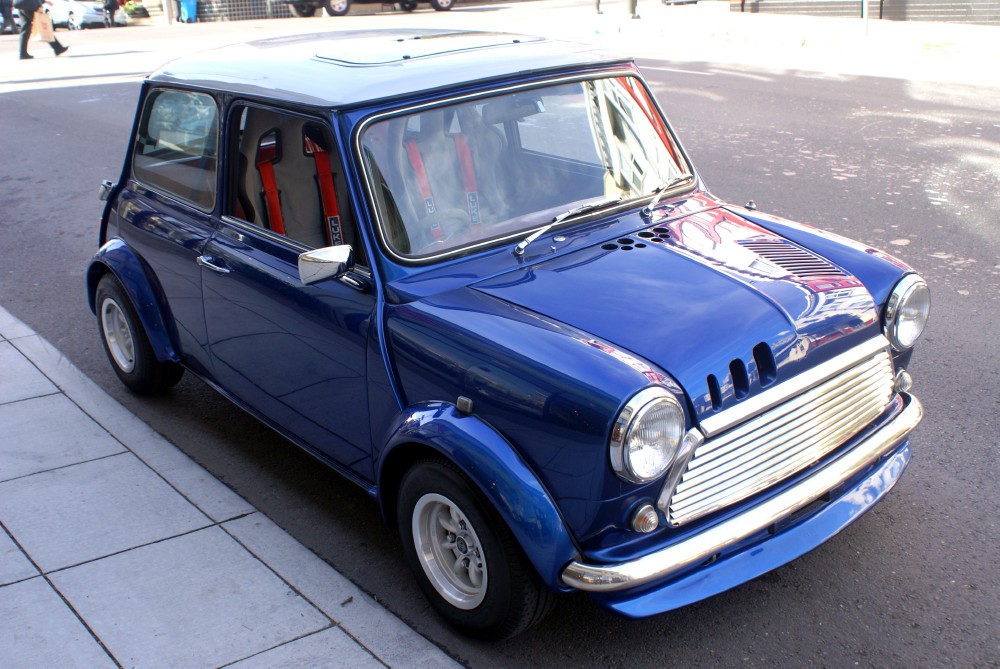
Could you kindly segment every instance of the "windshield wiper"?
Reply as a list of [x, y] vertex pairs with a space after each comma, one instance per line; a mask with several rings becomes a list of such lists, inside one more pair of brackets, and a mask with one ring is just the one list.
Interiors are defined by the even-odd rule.
[[552, 221], [530, 235], [518, 244], [513, 250], [513, 254], [519, 257], [523, 255], [527, 246], [558, 224], [568, 219], [582, 214], [587, 213], [608, 207], [622, 202], [622, 197], [617, 198], [611, 198], [593, 201], [568, 210], [554, 217]]
[[655, 197], [648, 206], [643, 209], [642, 213], [648, 220], [657, 206], [659, 201], [663, 195], [675, 187], [694, 178], [693, 174], [684, 173], [663, 183], [654, 190]]

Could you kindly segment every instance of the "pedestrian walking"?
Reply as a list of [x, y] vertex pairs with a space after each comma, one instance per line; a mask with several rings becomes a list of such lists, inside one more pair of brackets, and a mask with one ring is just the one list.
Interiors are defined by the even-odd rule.
[[[52, 4], [45, 0], [14, 0], [14, 7], [20, 11], [23, 22], [20, 38], [20, 60], [34, 58], [28, 52], [27, 47], [35, 21], [46, 21], [51, 32], [51, 23], [49, 18], [44, 15], [43, 4]], [[62, 45], [52, 32], [51, 40], [47, 40], [57, 57], [70, 48]], [[43, 14], [39, 18], [38, 14]]]
[[104, 22], [107, 27], [115, 27], [115, 14], [119, 7], [118, 0], [104, 0], [103, 8], [105, 13], [104, 18]]
[[15, 27], [12, 10], [12, 0], [0, 0], [0, 16], [2, 16], [2, 25], [0, 25], [0, 33], [8, 33], [13, 34]]

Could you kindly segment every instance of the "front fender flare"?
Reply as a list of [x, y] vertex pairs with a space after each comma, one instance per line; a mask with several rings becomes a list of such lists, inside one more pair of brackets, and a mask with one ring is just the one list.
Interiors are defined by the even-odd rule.
[[385, 518], [393, 517], [394, 509], [385, 509], [387, 502], [396, 500], [396, 490], [382, 487], [396, 485], [399, 479], [385, 473], [393, 468], [392, 462], [411, 461], [413, 448], [427, 447], [444, 456], [460, 468], [478, 487], [504, 520], [541, 577], [552, 589], [567, 590], [559, 578], [562, 567], [580, 554], [552, 497], [507, 440], [479, 418], [461, 413], [451, 403], [429, 402], [407, 408], [394, 424], [379, 461], [379, 498]]
[[142, 262], [132, 248], [119, 238], [115, 238], [104, 244], [93, 257], [88, 267], [86, 279], [89, 306], [95, 314], [97, 308], [95, 302], [97, 286], [102, 276], [109, 271], [117, 277], [131, 300], [141, 321], [157, 359], [163, 362], [167, 361], [180, 362], [166, 323], [172, 323], [172, 319], [163, 317], [166, 310], [160, 297], [162, 294], [154, 284], [145, 270]]

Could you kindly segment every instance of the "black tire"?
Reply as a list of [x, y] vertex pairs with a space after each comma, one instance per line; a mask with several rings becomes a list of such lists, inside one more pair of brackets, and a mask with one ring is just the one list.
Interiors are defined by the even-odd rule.
[[[405, 555], [420, 587], [431, 604], [448, 623], [467, 635], [493, 641], [507, 639], [540, 622], [551, 611], [556, 595], [543, 584], [515, 538], [489, 502], [451, 463], [445, 460], [420, 461], [408, 471], [401, 482], [397, 505], [399, 528]], [[440, 564], [458, 564], [463, 561], [460, 569], [440, 570]], [[480, 584], [476, 585], [475, 573], [480, 574]]]
[[437, 11], [447, 11], [451, 9], [454, 4], [454, 0], [430, 0], [430, 4], [433, 9]]
[[184, 369], [174, 362], [161, 362], [156, 358], [141, 322], [131, 302], [117, 278], [111, 274], [106, 274], [99, 282], [95, 297], [95, 308], [102, 344], [113, 369], [123, 384], [133, 392], [140, 395], [160, 394], [175, 385], [181, 379]]
[[350, 0], [323, 0], [324, 11], [330, 16], [342, 16], [347, 14], [350, 8]]
[[412, 12], [417, 8], [418, 4], [416, 0], [405, 0], [400, 3], [400, 8], [407, 12]]
[[300, 18], [307, 18], [315, 16], [319, 6], [306, 2], [308, 3], [290, 3], [288, 6], [290, 13], [294, 16]]

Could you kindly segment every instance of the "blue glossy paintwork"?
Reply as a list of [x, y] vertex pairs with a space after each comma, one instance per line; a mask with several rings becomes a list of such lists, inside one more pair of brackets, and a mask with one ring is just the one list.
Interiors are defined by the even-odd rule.
[[754, 211], [728, 206], [728, 209], [765, 228], [794, 241], [829, 259], [858, 278], [880, 306], [884, 304], [892, 289], [903, 275], [914, 272], [910, 266], [887, 253], [850, 239], [799, 223]]
[[641, 360], [621, 351], [613, 355], [614, 348], [579, 330], [466, 288], [386, 309], [386, 332], [405, 406], [437, 400], [454, 403], [460, 394], [473, 399], [478, 416], [511, 442], [557, 501], [571, 530], [578, 539], [589, 536], [611, 523], [621, 524], [628, 509], [615, 504], [595, 505], [593, 501], [621, 496], [625, 484], [607, 469], [607, 437], [613, 417], [628, 398], [653, 381], [681, 391], [671, 379]]
[[382, 454], [383, 462], [394, 455], [397, 449], [408, 449], [419, 443], [429, 446], [459, 466], [479, 487], [507, 523], [544, 580], [554, 587], [559, 587], [558, 577], [563, 565], [579, 554], [553, 499], [515, 448], [479, 417], [463, 415], [451, 405], [442, 403], [422, 403], [408, 408], [390, 429], [386, 447]]
[[103, 245], [91, 261], [87, 274], [87, 286], [88, 302], [92, 311], [96, 311], [95, 296], [98, 282], [107, 270], [113, 273], [120, 281], [136, 309], [157, 358], [162, 361], [180, 361], [172, 343], [177, 335], [168, 311], [163, 306], [162, 292], [156, 284], [147, 274], [141, 261], [130, 247], [119, 238], [114, 238]]
[[722, 558], [673, 580], [622, 595], [612, 596], [592, 595], [599, 603], [625, 616], [639, 618], [669, 611], [723, 592], [777, 568], [812, 550], [837, 534], [864, 514], [886, 495], [901, 477], [910, 459], [909, 441], [903, 441], [900, 447], [859, 480], [854, 481], [841, 493], [810, 515], [800, 518], [771, 535], [753, 538], [736, 547]]
[[367, 420], [357, 420], [368, 414], [366, 379], [367, 338], [375, 297], [333, 279], [304, 287], [298, 277], [296, 251], [242, 228], [239, 241], [226, 234], [225, 227], [205, 245], [204, 254], [215, 265], [228, 269], [228, 275], [204, 270], [201, 277], [209, 348], [213, 361], [212, 378], [255, 411], [334, 461], [344, 464], [364, 480], [373, 481], [371, 443]]
[[155, 282], [165, 321], [172, 326], [171, 339], [178, 355], [188, 367], [203, 375], [210, 375], [211, 363], [206, 349], [207, 337], [202, 299], [200, 269], [195, 260], [215, 230], [212, 219], [201, 212], [132, 181], [119, 195], [115, 210], [118, 225], [116, 232], [137, 254]]
[[[737, 240], [771, 238], [771, 234], [721, 209], [710, 209], [681, 217], [664, 216], [640, 233], [665, 230], [652, 238], [634, 234], [534, 264], [476, 284], [476, 289], [612, 342], [670, 372], [687, 392], [699, 419], [737, 402], [728, 369], [732, 360], [741, 359], [751, 371], [751, 394], [759, 390], [751, 350], [761, 342], [769, 346], [777, 363], [776, 384], [872, 336], [878, 325], [875, 302], [860, 284], [832, 292], [818, 292], [805, 281], [767, 267], [756, 254], [740, 246]], [[722, 406], [712, 407], [706, 378], [713, 373], [723, 386]], [[574, 293], [588, 296], [586, 300], [565, 299]]]

